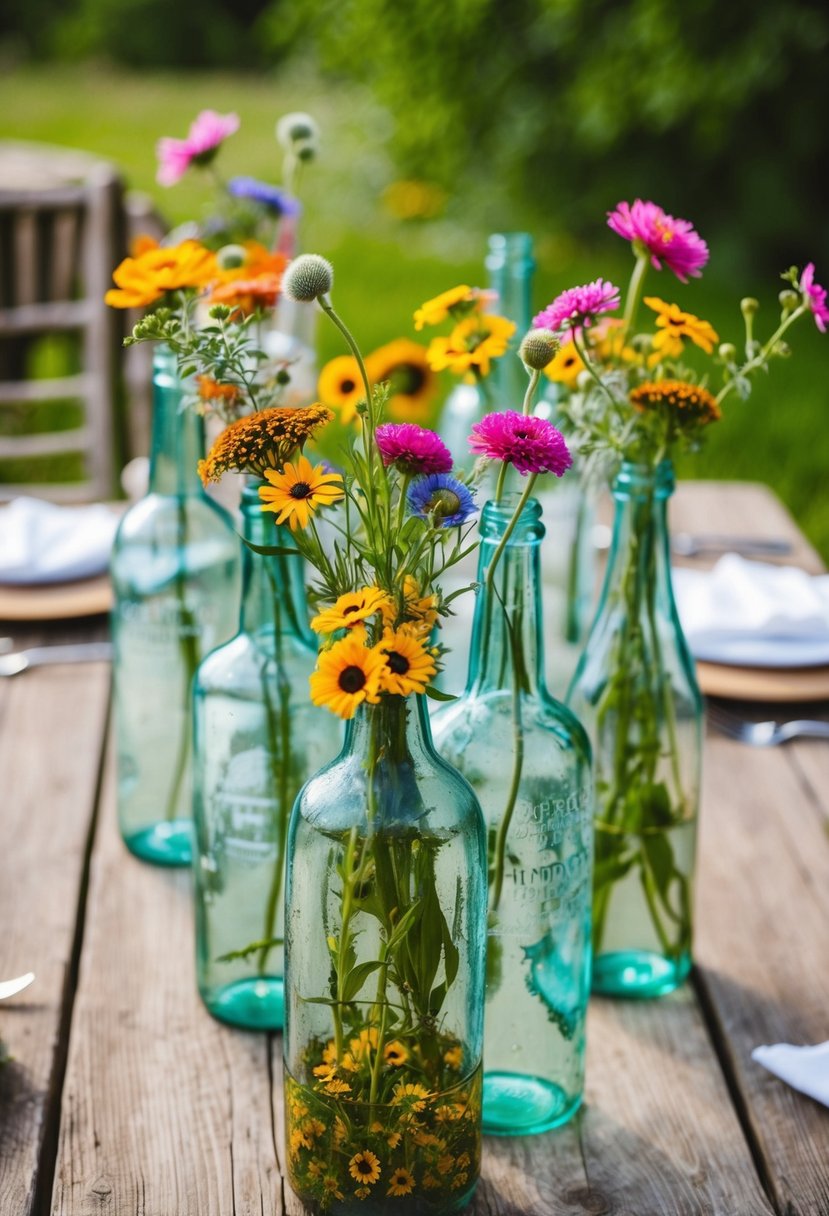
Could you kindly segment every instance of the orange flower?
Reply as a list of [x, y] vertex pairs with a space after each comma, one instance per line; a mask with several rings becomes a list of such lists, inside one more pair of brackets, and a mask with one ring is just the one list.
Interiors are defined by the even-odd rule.
[[278, 297], [283, 273], [287, 264], [287, 258], [281, 252], [272, 252], [258, 242], [250, 241], [243, 246], [246, 253], [245, 261], [241, 265], [218, 271], [218, 281], [211, 293], [209, 302], [223, 304], [236, 308], [245, 316], [258, 309], [273, 307]]
[[124, 259], [112, 274], [117, 287], [105, 292], [105, 303], [118, 308], [141, 308], [154, 303], [170, 291], [188, 288], [201, 288], [217, 277], [216, 256], [195, 240], [187, 240], [176, 246], [147, 248], [137, 256]]

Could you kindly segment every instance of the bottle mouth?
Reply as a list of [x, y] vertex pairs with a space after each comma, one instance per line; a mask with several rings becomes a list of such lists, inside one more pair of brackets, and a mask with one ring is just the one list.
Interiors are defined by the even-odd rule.
[[[480, 522], [480, 534], [482, 540], [498, 540], [502, 538], [515, 513], [522, 495], [517, 492], [510, 492], [503, 495], [499, 503], [490, 500], [484, 505]], [[545, 529], [542, 519], [542, 509], [539, 501], [531, 497], [524, 506], [512, 532], [508, 543], [539, 541], [545, 536]]]
[[673, 464], [670, 459], [665, 459], [655, 466], [625, 461], [621, 465], [613, 483], [613, 492], [615, 497], [647, 497], [666, 498], [672, 494], [675, 488], [675, 476]]

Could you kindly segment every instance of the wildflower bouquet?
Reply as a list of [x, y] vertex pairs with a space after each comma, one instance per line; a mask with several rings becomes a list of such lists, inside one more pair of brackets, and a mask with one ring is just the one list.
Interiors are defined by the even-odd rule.
[[[748, 397], [752, 376], [789, 351], [783, 339], [798, 320], [811, 313], [822, 331], [829, 319], [825, 292], [814, 280], [814, 265], [785, 272], [779, 321], [765, 341], [755, 335], [756, 299], [741, 302], [745, 333], [740, 345], [721, 342], [711, 323], [658, 296], [643, 294], [648, 268], [669, 269], [681, 282], [699, 276], [709, 257], [707, 246], [689, 222], [673, 218], [652, 202], [638, 201], [620, 204], [607, 218], [611, 229], [630, 243], [636, 260], [623, 306], [619, 288], [601, 278], [562, 293], [534, 319], [561, 335], [563, 345], [546, 371], [568, 387], [558, 411], [587, 477], [615, 476], [616, 525], [601, 602], [567, 698], [592, 735], [596, 772], [597, 806], [593, 913], [594, 987], [606, 992], [656, 996], [682, 981], [691, 964], [692, 900], [691, 887], [701, 742], [701, 703], [692, 661], [680, 628], [671, 588], [665, 503], [673, 488], [672, 458], [678, 450], [698, 448], [706, 428], [721, 417], [723, 403], [731, 396]], [[707, 367], [699, 372], [687, 361], [691, 350], [707, 356]], [[648, 309], [649, 326], [638, 326], [640, 305]]]

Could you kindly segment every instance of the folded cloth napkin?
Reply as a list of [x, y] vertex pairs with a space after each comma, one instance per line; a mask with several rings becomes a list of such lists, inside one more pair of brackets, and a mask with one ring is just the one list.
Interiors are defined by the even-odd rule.
[[751, 1058], [793, 1087], [829, 1107], [829, 1041], [813, 1046], [796, 1046], [782, 1043], [769, 1046], [759, 1046], [752, 1051]]
[[811, 576], [798, 568], [778, 566], [745, 559], [736, 554], [726, 554], [708, 572], [679, 567], [673, 571], [674, 590], [680, 619], [692, 653], [698, 658], [718, 662], [776, 666], [829, 662], [829, 576]]
[[19, 497], [0, 510], [0, 584], [41, 584], [81, 579], [102, 573], [106, 570], [118, 520], [116, 512], [103, 504], [78, 507], [59, 506], [39, 499]]

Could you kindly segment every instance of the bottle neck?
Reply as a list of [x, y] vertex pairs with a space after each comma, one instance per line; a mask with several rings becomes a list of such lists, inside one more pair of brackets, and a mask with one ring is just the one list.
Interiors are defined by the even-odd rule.
[[396, 773], [400, 775], [404, 769], [416, 772], [420, 761], [435, 760], [426, 697], [422, 695], [383, 695], [378, 705], [362, 704], [346, 725], [345, 749], [360, 757], [368, 773], [385, 774], [387, 780], [393, 780]]
[[495, 364], [493, 376], [503, 406], [519, 410], [526, 388], [526, 376], [520, 360], [514, 356], [524, 335], [530, 327], [532, 311], [532, 278], [535, 267], [532, 237], [525, 233], [497, 233], [489, 237], [486, 267], [489, 273], [489, 287], [498, 296], [493, 305], [493, 311], [506, 317], [516, 325], [516, 330], [510, 342], [508, 350]]
[[174, 354], [165, 347], [157, 347], [154, 353], [153, 368], [153, 415], [149, 483], [150, 493], [182, 497], [204, 494], [197, 471], [198, 463], [205, 455], [204, 421], [191, 410], [181, 408], [183, 392]]
[[480, 694], [488, 691], [507, 690], [534, 697], [546, 695], [540, 580], [540, 544], [545, 533], [539, 503], [532, 499], [526, 505], [513, 532], [501, 553], [493, 577], [489, 577], [490, 568], [520, 495], [505, 495], [501, 504], [487, 503], [481, 517], [478, 581], [466, 693]]
[[667, 504], [675, 486], [673, 466], [667, 459], [656, 468], [624, 462], [614, 482], [612, 491], [615, 504], [614, 529], [602, 600], [624, 598], [630, 609], [637, 605], [640, 612], [650, 605], [664, 612], [674, 612], [671, 576], [669, 534], [667, 519]]
[[[242, 631], [258, 638], [265, 649], [274, 650], [282, 640], [293, 639], [316, 653], [316, 643], [309, 627], [302, 558], [296, 554], [265, 555], [256, 552], [245, 545], [243, 549], [243, 583], [240, 625]], [[243, 539], [259, 547], [293, 547], [289, 530], [273, 526], [272, 517], [262, 512], [257, 483], [245, 487], [242, 496]]]

